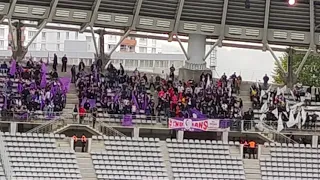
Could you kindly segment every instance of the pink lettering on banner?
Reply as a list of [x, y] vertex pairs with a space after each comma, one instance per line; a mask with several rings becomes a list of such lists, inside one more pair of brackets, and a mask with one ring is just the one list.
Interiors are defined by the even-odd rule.
[[220, 124], [220, 120], [216, 119], [207, 119], [203, 120], [195, 121], [191, 119], [187, 119], [179, 120], [171, 118], [170, 118], [168, 123], [168, 127], [171, 129], [181, 129], [187, 131], [193, 131], [197, 130], [204, 131], [211, 131], [219, 129]]
[[193, 124], [193, 128], [198, 129], [203, 131], [207, 131], [208, 125], [208, 120], [205, 120], [201, 121], [196, 121], [191, 124]]

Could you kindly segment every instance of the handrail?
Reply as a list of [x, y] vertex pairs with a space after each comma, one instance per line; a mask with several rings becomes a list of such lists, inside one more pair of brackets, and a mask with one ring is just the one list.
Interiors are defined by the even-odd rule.
[[[274, 134], [278, 135], [287, 140], [289, 140], [287, 141], [293, 144], [299, 144], [299, 143], [293, 140], [280, 132], [279, 132], [273, 128], [274, 127], [268, 125], [265, 123], [261, 121], [261, 122], [264, 127], [265, 128]], [[274, 137], [271, 139], [275, 139]]]
[[[103, 131], [100, 127], [99, 130], [97, 125], [96, 128], [96, 129], [103, 132], [103, 133], [107, 135], [116, 136], [122, 137], [126, 137], [126, 135], [125, 135], [119, 131], [107, 125], [107, 124], [100, 120], [97, 120], [98, 123], [96, 123], [103, 127], [107, 129], [103, 129]], [[108, 132], [111, 132], [111, 134], [108, 134]], [[106, 133], [104, 133], [105, 132], [106, 130]]]
[[54, 123], [61, 121], [59, 120], [63, 120], [63, 118], [61, 117], [59, 118], [57, 118], [53, 120], [51, 120], [46, 123], [40, 125], [26, 132], [28, 133], [39, 132], [39, 130], [43, 129], [49, 126], [49, 125], [56, 124]]
[[1, 149], [0, 147], [1, 158], [3, 166], [7, 180], [11, 180], [13, 175], [13, 174], [11, 163], [8, 158], [9, 158], [9, 155], [6, 149], [5, 143], [2, 131], [0, 134], [0, 145]]

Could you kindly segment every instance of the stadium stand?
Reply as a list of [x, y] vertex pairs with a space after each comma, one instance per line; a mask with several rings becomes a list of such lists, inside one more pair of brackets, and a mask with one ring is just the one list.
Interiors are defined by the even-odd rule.
[[94, 140], [100, 139], [104, 141], [106, 151], [97, 152], [91, 151], [94, 166], [98, 179], [102, 179], [107, 180], [107, 179], [128, 180], [140, 179], [157, 180], [168, 180], [168, 176], [165, 167], [161, 152], [158, 138], [142, 138], [134, 139], [130, 137], [121, 137], [105, 136], [103, 140], [103, 138], [94, 136], [93, 139]]
[[311, 147], [310, 144], [305, 145], [301, 144], [291, 144], [269, 143], [265, 143], [266, 152], [270, 152], [265, 156], [260, 159], [262, 178], [264, 180], [268, 180], [272, 179], [276, 180], [280, 179], [285, 180], [316, 180], [320, 178], [320, 173], [319, 168], [320, 162], [318, 157], [319, 155], [319, 149], [316, 147]]
[[[230, 156], [229, 147], [236, 145], [232, 142], [228, 143], [224, 143], [221, 141], [215, 141], [193, 140], [191, 139], [180, 142], [175, 139], [166, 139], [172, 168], [173, 174], [175, 180], [194, 179], [201, 179], [206, 180], [212, 179], [216, 180], [227, 179], [236, 179], [240, 180], [245, 179], [245, 175], [242, 160], [240, 156]], [[240, 143], [236, 143], [237, 147]]]
[[80, 172], [77, 163], [75, 155], [73, 150], [63, 150], [57, 149], [56, 144], [56, 140], [64, 139], [66, 135], [52, 134], [22, 133], [11, 134], [7, 132], [3, 133], [4, 139], [9, 156], [9, 160], [11, 164], [13, 173], [13, 177], [18, 180], [42, 180], [46, 179], [67, 180], [76, 179], [80, 180], [81, 178]]

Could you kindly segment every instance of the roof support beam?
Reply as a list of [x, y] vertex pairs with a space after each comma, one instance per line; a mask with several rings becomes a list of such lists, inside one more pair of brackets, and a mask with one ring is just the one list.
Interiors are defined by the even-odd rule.
[[83, 33], [85, 29], [86, 29], [89, 25], [91, 29], [91, 26], [93, 26], [95, 21], [96, 21], [98, 13], [99, 8], [101, 3], [101, 0], [95, 0], [94, 6], [92, 8], [92, 13], [90, 19], [90, 21], [89, 22], [82, 25], [79, 31], [81, 33]]
[[15, 39], [14, 40], [15, 35], [14, 37], [14, 32], [12, 22], [10, 17], [8, 20], [8, 22], [9, 30], [11, 35], [12, 41], [11, 45], [13, 50], [15, 50], [17, 48], [17, 44], [15, 43], [17, 43]]
[[46, 23], [52, 22], [53, 17], [57, 6], [59, 0], [52, 0], [49, 11], [48, 17], [40, 22], [38, 24], [37, 28], [40, 29], [43, 25], [44, 24], [48, 24]]
[[98, 46], [96, 40], [94, 31], [93, 26], [90, 25], [90, 28], [91, 32], [94, 45], [97, 57], [99, 55]]
[[298, 78], [299, 76], [299, 75], [304, 65], [310, 54], [312, 50], [313, 49], [309, 48], [302, 60], [303, 61], [299, 64], [298, 68], [295, 73]]
[[[275, 55], [273, 50], [272, 49], [269, 45], [270, 44], [266, 44], [266, 47], [270, 52], [277, 64], [277, 65], [280, 69], [282, 74], [285, 75], [286, 73], [286, 72], [283, 67], [280, 61], [276, 55]], [[284, 75], [283, 77], [285, 77]]]
[[170, 33], [169, 37], [169, 41], [172, 41], [173, 35], [177, 34], [177, 33], [179, 26], [181, 16], [184, 4], [184, 1], [186, 0], [180, 0], [179, 3], [179, 5], [176, 12], [175, 23], [173, 29], [174, 30]]
[[220, 39], [218, 46], [220, 46], [221, 48], [222, 44], [222, 40], [224, 39], [225, 33], [226, 20], [228, 8], [228, 4], [229, 0], [224, 0], [224, 4], [223, 9], [221, 23], [220, 28], [220, 32], [219, 41]]
[[176, 33], [175, 36], [180, 46], [180, 47], [184, 54], [186, 58], [186, 60], [189, 60], [190, 58], [188, 55], [188, 54], [183, 45], [180, 39]]
[[264, 25], [263, 34], [262, 40], [263, 46], [263, 51], [266, 51], [267, 50], [267, 46], [268, 40], [267, 42], [268, 29], [269, 19], [270, 5], [270, 1], [272, 0], [266, 0], [265, 9]]
[[310, 0], [309, 2], [310, 8], [309, 7], [310, 13], [310, 48], [314, 51], [312, 52], [316, 52], [315, 37], [315, 30], [316, 32], [315, 23], [315, 13], [314, 4], [314, 0]]
[[17, 0], [11, 0], [10, 5], [10, 6], [7, 16], [8, 19], [11, 19], [14, 12], [15, 7], [17, 2]]
[[204, 61], [209, 57], [212, 52], [216, 47], [217, 46], [222, 43], [220, 39], [218, 39], [211, 48], [208, 52], [204, 57], [203, 59]]
[[137, 0], [134, 16], [132, 22], [130, 29], [131, 30], [135, 30], [136, 28], [136, 24], [138, 20], [140, 11], [141, 9], [142, 4], [143, 0]]

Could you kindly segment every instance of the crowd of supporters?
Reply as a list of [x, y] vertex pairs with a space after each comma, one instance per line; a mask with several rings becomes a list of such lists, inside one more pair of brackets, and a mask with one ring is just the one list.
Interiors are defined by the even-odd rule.
[[66, 88], [58, 77], [58, 73], [55, 71], [48, 73], [46, 62], [34, 62], [31, 57], [26, 64], [19, 63], [14, 60], [10, 61], [8, 66], [5, 61], [0, 67], [2, 74], [2, 89], [1, 93], [2, 99], [2, 117], [8, 118], [13, 116], [16, 118], [25, 119], [36, 111], [45, 111], [47, 117], [54, 117], [54, 112], [61, 111], [65, 107], [66, 97]]
[[105, 114], [143, 114], [153, 116], [182, 117], [193, 117], [189, 110], [195, 110], [202, 114], [204, 114], [208, 117], [219, 118], [238, 118], [242, 117], [242, 108], [243, 104], [241, 99], [237, 100], [236, 95], [240, 93], [241, 77], [234, 74], [228, 78], [225, 74], [219, 79], [215, 79], [209, 74], [202, 74], [198, 82], [193, 80], [183, 81], [179, 81], [174, 74], [175, 69], [172, 65], [168, 79], [164, 76], [148, 76], [139, 72], [137, 69], [132, 72], [126, 72], [121, 64], [118, 70], [111, 63], [107, 68], [106, 72], [102, 73], [98, 67], [94, 64], [91, 66], [90, 71], [85, 71], [84, 63], [79, 66], [79, 71], [76, 75], [76, 79], [75, 84], [78, 90], [79, 104], [79, 110], [75, 107], [74, 112], [82, 111], [94, 113], [96, 115], [99, 109]]

